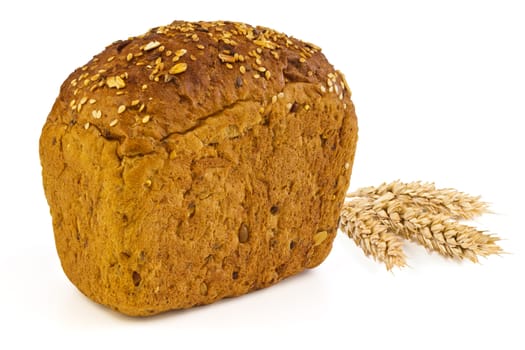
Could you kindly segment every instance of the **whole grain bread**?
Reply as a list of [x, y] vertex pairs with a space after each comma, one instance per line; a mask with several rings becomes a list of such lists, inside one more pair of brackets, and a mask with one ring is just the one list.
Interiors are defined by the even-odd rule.
[[57, 250], [66, 275], [79, 290], [94, 301], [129, 315], [150, 315], [169, 310], [205, 304], [268, 286], [305, 269], [319, 265], [329, 253], [337, 230], [339, 214], [350, 178], [357, 136], [356, 115], [344, 77], [330, 65], [318, 47], [266, 28], [231, 22], [177, 22], [153, 29], [143, 35], [114, 43], [70, 75], [64, 83], [42, 130], [40, 149], [44, 188], [51, 212]]

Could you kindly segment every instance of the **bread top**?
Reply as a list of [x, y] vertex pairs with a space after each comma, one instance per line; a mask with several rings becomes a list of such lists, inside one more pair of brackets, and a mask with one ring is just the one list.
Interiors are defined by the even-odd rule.
[[[254, 27], [241, 23], [219, 21], [215, 22], [191, 22], [175, 21], [169, 25], [155, 28], [142, 35], [113, 43], [83, 66], [72, 73], [62, 86], [60, 94], [48, 118], [48, 122], [57, 122], [72, 126], [78, 124], [88, 130], [93, 127], [102, 137], [112, 140], [126, 141], [127, 146], [119, 152], [130, 155], [152, 152], [163, 141], [175, 134], [181, 134], [194, 129], [206, 119], [240, 101], [258, 101], [261, 115], [282, 94], [285, 85], [299, 82], [317, 84], [319, 95], [331, 94], [343, 104], [350, 103], [350, 92], [341, 73], [334, 70], [318, 47], [264, 27]], [[288, 107], [293, 113], [294, 105], [289, 102]]]

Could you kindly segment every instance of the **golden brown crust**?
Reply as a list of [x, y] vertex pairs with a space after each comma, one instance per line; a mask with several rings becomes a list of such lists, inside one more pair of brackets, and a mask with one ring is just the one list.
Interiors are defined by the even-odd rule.
[[357, 125], [349, 90], [341, 73], [334, 71], [318, 48], [269, 29], [230, 22], [175, 22], [168, 26], [156, 28], [141, 36], [113, 43], [65, 81], [42, 132], [40, 147], [45, 191], [51, 209], [57, 247], [64, 270], [73, 283], [90, 298], [130, 315], [149, 315], [172, 309], [204, 304], [271, 285], [286, 277], [321, 263], [329, 252], [336, 232], [338, 217], [350, 176], [356, 141]]

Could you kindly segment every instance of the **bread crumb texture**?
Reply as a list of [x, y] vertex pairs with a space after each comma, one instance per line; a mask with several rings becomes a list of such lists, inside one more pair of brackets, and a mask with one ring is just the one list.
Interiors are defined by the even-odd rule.
[[65, 274], [87, 297], [125, 314], [142, 316], [209, 303], [272, 285], [284, 278], [320, 264], [329, 253], [336, 233], [339, 214], [349, 182], [357, 137], [357, 124], [349, 89], [342, 74], [330, 65], [318, 47], [266, 28], [231, 22], [175, 22], [169, 25], [151, 29], [147, 34], [114, 43], [70, 75], [64, 83], [42, 130], [40, 149], [44, 188], [51, 212], [57, 249]]

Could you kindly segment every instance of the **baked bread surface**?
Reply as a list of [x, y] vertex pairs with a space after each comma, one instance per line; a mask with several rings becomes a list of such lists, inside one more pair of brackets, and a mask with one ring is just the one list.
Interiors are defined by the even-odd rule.
[[63, 84], [42, 131], [40, 149], [44, 188], [51, 212], [57, 250], [66, 275], [79, 290], [91, 299], [128, 315], [150, 315], [173, 309], [192, 307], [269, 286], [287, 277], [320, 264], [329, 253], [336, 233], [339, 213], [350, 178], [357, 136], [357, 124], [349, 89], [342, 74], [334, 69], [315, 45], [303, 42], [267, 28], [231, 22], [178, 22], [152, 29], [144, 35], [113, 43], [82, 67], [73, 72]]

